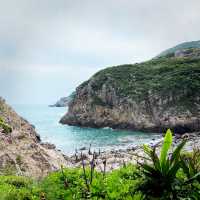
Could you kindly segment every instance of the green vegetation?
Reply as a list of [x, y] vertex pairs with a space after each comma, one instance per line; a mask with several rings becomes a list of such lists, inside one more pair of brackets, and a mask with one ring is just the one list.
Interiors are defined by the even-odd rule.
[[169, 98], [172, 103], [176, 102], [176, 105], [180, 104], [183, 105], [195, 106], [194, 102], [200, 90], [200, 59], [196, 59], [186, 58], [188, 59], [175, 58], [171, 59], [167, 58], [162, 58], [158, 59], [154, 59], [143, 63], [137, 64], [130, 64], [113, 67], [108, 68], [100, 71], [90, 79], [94, 81], [87, 81], [83, 83], [80, 88], [87, 86], [89, 82], [94, 91], [97, 92], [102, 89], [103, 85], [105, 84], [109, 87], [115, 88], [116, 94], [120, 97], [127, 97], [132, 98], [137, 101], [145, 100], [149, 96], [155, 95], [164, 98]]
[[18, 154], [16, 158], [16, 162], [18, 165], [22, 165], [22, 157], [19, 155]]
[[28, 178], [24, 177], [16, 176], [1, 176], [0, 179], [0, 200], [39, 200], [37, 193], [37, 188], [36, 191], [32, 180]]
[[[133, 196], [136, 199], [140, 199], [141, 193], [132, 194], [132, 189], [139, 181], [135, 179], [137, 170], [135, 167], [130, 165], [125, 168], [120, 169], [108, 174], [104, 178], [103, 174], [95, 171], [93, 175], [93, 179], [92, 184], [90, 184], [88, 189], [85, 183], [83, 169], [67, 169], [63, 171], [65, 175], [64, 177], [62, 172], [52, 174], [43, 180], [41, 184], [41, 188], [46, 195], [47, 199], [102, 199], [121, 199], [123, 196], [123, 199], [132, 199]], [[90, 173], [89, 169], [86, 169], [86, 174], [88, 178]], [[54, 192], [58, 190], [60, 192]]]
[[99, 199], [120, 200], [181, 200], [200, 200], [200, 150], [196, 149], [191, 153], [182, 152], [182, 149], [187, 141], [184, 141], [178, 145], [174, 151], [171, 151], [172, 139], [172, 134], [170, 130], [168, 130], [165, 136], [163, 145], [159, 157], [155, 147], [144, 146], [144, 151], [148, 157], [143, 162], [136, 165], [125, 165], [121, 168], [108, 173], [95, 171], [94, 158], [90, 164], [90, 167], [85, 165], [83, 160], [82, 164], [83, 164], [82, 168], [78, 168], [64, 169], [62, 166], [60, 171], [52, 173], [40, 181], [33, 181], [32, 179], [18, 176], [0, 176], [0, 200], [7, 200], [71, 200], [75, 199], [79, 200], [90, 199], [95, 200]]
[[[138, 173], [136, 167], [130, 165], [118, 170], [116, 170], [108, 174], [104, 177], [102, 173], [94, 171], [93, 180], [88, 192], [83, 176], [84, 175], [82, 169], [64, 169], [62, 173], [62, 171], [56, 172], [51, 174], [39, 182], [34, 182], [30, 179], [24, 177], [10, 176], [0, 176], [0, 200], [40, 200], [42, 195], [46, 200], [53, 200], [92, 199], [109, 199], [113, 200], [122, 199], [133, 199], [138, 200], [142, 198], [142, 194], [139, 192], [133, 194], [133, 188], [139, 183], [139, 179], [136, 179], [136, 174]], [[89, 169], [86, 169], [86, 173], [89, 178]]]
[[176, 46], [166, 50], [159, 54], [157, 57], [162, 57], [169, 56], [171, 53], [171, 55], [175, 53], [174, 52], [178, 50], [189, 49], [200, 49], [200, 41], [190, 41], [192, 42], [188, 42], [182, 43]]
[[0, 111], [1, 113], [4, 109], [4, 101], [0, 96]]
[[13, 175], [17, 173], [17, 170], [15, 164], [13, 162], [9, 162], [7, 163], [3, 166], [4, 167], [0, 169], [0, 174], [3, 175]]
[[186, 142], [187, 141], [184, 141], [177, 146], [177, 147], [171, 155], [167, 154], [172, 144], [172, 134], [170, 130], [168, 130], [164, 139], [164, 143], [161, 150], [160, 157], [160, 158], [157, 156], [155, 148], [151, 148], [147, 146], [143, 146], [146, 153], [150, 158], [152, 162], [152, 164], [148, 164], [148, 163], [141, 164], [145, 178], [143, 182], [139, 187], [141, 191], [145, 194], [146, 198], [146, 199], [151, 196], [156, 197], [162, 199], [170, 199], [171, 196], [173, 200], [174, 199], [177, 199], [179, 194], [179, 190], [177, 190], [177, 186], [181, 187], [180, 181], [179, 180], [177, 176], [176, 176], [178, 171], [181, 167], [180, 153]]
[[102, 99], [97, 96], [93, 96], [92, 99], [93, 97], [93, 102], [91, 102], [95, 105], [106, 106], [108, 106], [106, 103], [102, 101]]
[[2, 118], [0, 118], [0, 128], [2, 128], [4, 133], [8, 134], [12, 132], [12, 128], [7, 124], [6, 124]]

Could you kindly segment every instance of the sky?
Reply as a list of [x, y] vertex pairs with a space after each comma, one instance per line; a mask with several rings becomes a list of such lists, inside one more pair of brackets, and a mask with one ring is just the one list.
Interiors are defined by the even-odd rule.
[[106, 67], [120, 64], [140, 62], [150, 59], [165, 49], [186, 41], [200, 40], [200, 0], [167, 0], [163, 1], [159, 0], [5, 0], [0, 0], [0, 92], [0, 96], [4, 97], [10, 104], [51, 104], [61, 97], [69, 95], [82, 82], [88, 79], [97, 71]]

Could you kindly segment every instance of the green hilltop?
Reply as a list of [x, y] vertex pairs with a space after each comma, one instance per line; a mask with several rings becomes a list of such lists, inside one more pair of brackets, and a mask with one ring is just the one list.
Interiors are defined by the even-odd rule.
[[196, 49], [200, 49], [200, 40], [196, 41], [185, 42], [180, 44], [166, 50], [160, 53], [157, 57], [164, 57], [171, 54], [175, 53], [177, 51], [181, 50], [194, 48]]
[[162, 53], [157, 57], [145, 62], [133, 64], [128, 64], [110, 67], [102, 70], [93, 75], [89, 80], [81, 84], [76, 90], [76, 94], [69, 107], [68, 113], [59, 121], [64, 124], [91, 127], [108, 127], [120, 129], [126, 129], [146, 131], [154, 131], [158, 132], [170, 128], [179, 133], [187, 132], [191, 132], [199, 130], [200, 102], [200, 98], [199, 94], [200, 88], [200, 41], [197, 42], [183, 43], [174, 48], [164, 51], [168, 53]]
[[[91, 86], [93, 90], [97, 91], [102, 89], [103, 85], [108, 85], [114, 87], [116, 92], [118, 96], [125, 97], [129, 97], [139, 101], [145, 98], [148, 94], [148, 92], [155, 93], [162, 97], [167, 96], [174, 95], [174, 101], [178, 101], [182, 103], [193, 101], [195, 96], [199, 95], [200, 87], [200, 59], [184, 58], [174, 58], [170, 59], [166, 58], [161, 58], [152, 60], [138, 64], [132, 64], [122, 65], [105, 69], [100, 71], [93, 76], [90, 80], [96, 80], [91, 82]], [[80, 87], [83, 87], [91, 81], [88, 81], [83, 83]]]

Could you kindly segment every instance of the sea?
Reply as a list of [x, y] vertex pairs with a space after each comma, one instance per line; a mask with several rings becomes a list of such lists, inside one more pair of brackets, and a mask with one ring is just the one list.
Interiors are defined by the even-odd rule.
[[34, 125], [43, 142], [47, 142], [55, 144], [57, 148], [67, 155], [71, 155], [77, 150], [84, 148], [89, 148], [91, 144], [91, 149], [96, 151], [103, 150], [111, 150], [126, 149], [140, 144], [149, 143], [156, 140], [160, 138], [160, 135], [156, 133], [147, 133], [135, 131], [115, 130], [108, 128], [99, 128], [101, 129], [93, 128], [87, 128], [65, 125], [59, 123], [60, 118], [67, 112], [67, 107], [50, 107], [47, 105], [12, 105], [17, 113]]

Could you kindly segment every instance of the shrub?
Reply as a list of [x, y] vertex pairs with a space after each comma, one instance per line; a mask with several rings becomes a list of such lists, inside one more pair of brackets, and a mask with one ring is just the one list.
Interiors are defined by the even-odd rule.
[[151, 163], [147, 163], [141, 164], [142, 169], [144, 176], [144, 180], [142, 184], [140, 185], [138, 189], [144, 193], [147, 199], [151, 197], [155, 197], [160, 199], [164, 196], [164, 199], [175, 199], [177, 198], [176, 187], [177, 186], [179, 185], [179, 181], [176, 175], [178, 171], [181, 167], [180, 154], [181, 150], [185, 144], [186, 140], [179, 144], [171, 156], [168, 152], [172, 144], [172, 134], [170, 130], [168, 130], [165, 136], [163, 145], [161, 149], [160, 157], [159, 158], [156, 152], [156, 148], [151, 148], [148, 146], [144, 146], [144, 150], [145, 152], [149, 157], [151, 161]]
[[200, 199], [200, 149], [196, 148], [194, 148], [192, 153], [188, 154], [188, 153], [183, 155], [182, 158], [182, 163], [181, 161], [183, 171], [187, 179], [186, 179], [181, 192], [182, 194], [182, 196], [189, 196], [193, 198], [191, 199]]
[[117, 200], [122, 199], [142, 199], [142, 196], [140, 192], [136, 193], [133, 193], [133, 189], [139, 184], [141, 183], [141, 179], [139, 178], [138, 177], [138, 173], [140, 173], [136, 167], [137, 166], [129, 165], [128, 166], [118, 169], [120, 170], [115, 170], [109, 174], [106, 178], [106, 183], [107, 199]]
[[[82, 177], [82, 170], [80, 169], [63, 169], [63, 172], [60, 172], [62, 171], [52, 173], [43, 180], [40, 185], [41, 191], [44, 192], [45, 196], [48, 200], [63, 199], [81, 199], [81, 194], [84, 187], [84, 181]], [[64, 171], [65, 176], [64, 178], [63, 173]], [[66, 181], [67, 183], [69, 185], [66, 185]]]
[[[60, 199], [64, 200], [67, 199], [71, 200], [73, 199], [77, 200], [82, 199], [107, 199], [114, 200], [129, 199], [133, 199], [137, 200], [142, 199], [141, 193], [137, 193], [135, 194], [132, 192], [134, 187], [141, 181], [135, 177], [138, 172], [135, 166], [131, 165], [127, 166], [122, 168], [118, 170], [115, 170], [109, 173], [107, 173], [105, 177], [101, 172], [94, 171], [93, 179], [92, 184], [89, 184], [89, 192], [85, 183], [83, 170], [78, 168], [74, 169], [63, 169], [64, 177], [61, 171], [52, 173], [41, 182], [40, 186], [40, 191], [45, 194], [46, 199], [51, 200]], [[89, 168], [86, 168], [86, 176], [90, 178], [90, 172]]]
[[12, 132], [12, 128], [7, 124], [6, 124], [2, 118], [0, 118], [0, 126], [3, 130], [5, 134], [6, 133], [7, 134]]
[[0, 116], [0, 122], [4, 122], [4, 121]]
[[21, 155], [17, 155], [16, 160], [16, 162], [19, 166], [22, 165], [23, 161], [22, 163], [22, 159]]
[[1, 176], [0, 179], [0, 200], [39, 200], [39, 196], [33, 193], [33, 188], [31, 188], [33, 183], [32, 180], [29, 179], [25, 177], [15, 176]]
[[107, 106], [108, 105], [104, 102], [103, 102], [101, 98], [97, 96], [93, 96], [93, 102], [91, 102], [95, 105], [103, 106]]

